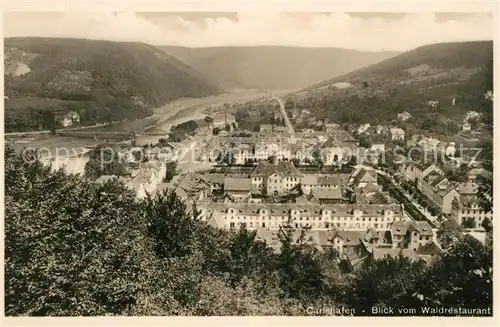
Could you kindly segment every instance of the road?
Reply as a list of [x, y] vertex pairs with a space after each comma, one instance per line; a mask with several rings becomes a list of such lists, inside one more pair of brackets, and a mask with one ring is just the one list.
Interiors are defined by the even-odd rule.
[[284, 104], [281, 99], [277, 97], [273, 97], [273, 99], [277, 100], [280, 106], [281, 111], [285, 121], [285, 123], [288, 129], [288, 131], [290, 134], [294, 134], [295, 133], [294, 128], [285, 110], [285, 108]]
[[[393, 176], [379, 169], [364, 165], [360, 164], [355, 166], [356, 170], [361, 168], [375, 170], [378, 174], [383, 175], [389, 178], [392, 184], [414, 205], [417, 210], [431, 222], [434, 224], [437, 218], [433, 216], [418, 203], [404, 190], [394, 178]], [[405, 215], [411, 218], [405, 211]]]

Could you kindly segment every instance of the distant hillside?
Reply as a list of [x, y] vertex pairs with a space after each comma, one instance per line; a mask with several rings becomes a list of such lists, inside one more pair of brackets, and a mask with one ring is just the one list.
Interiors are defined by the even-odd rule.
[[[307, 109], [318, 119], [325, 119], [341, 123], [368, 123], [389, 122], [395, 119], [398, 113], [407, 111], [414, 116], [413, 126], [419, 128], [426, 119], [432, 123], [423, 126], [431, 126], [431, 131], [444, 131], [446, 122], [450, 119], [459, 125], [465, 112], [473, 110], [492, 117], [492, 102], [485, 99], [484, 94], [493, 87], [493, 41], [478, 41], [476, 42], [447, 43], [428, 45], [404, 53], [379, 63], [319, 83], [290, 95], [288, 106]], [[432, 110], [428, 105], [428, 101], [439, 101], [438, 107]]]
[[201, 72], [205, 77], [213, 81], [217, 81], [224, 87], [237, 87], [256, 88], [264, 90], [282, 90], [302, 88], [334, 76], [342, 75], [351, 71], [386, 59], [394, 56], [398, 53], [390, 52], [364, 52], [352, 50], [333, 48], [312, 48], [269, 46], [191, 48], [167, 46], [161, 46], [163, 50]]
[[5, 93], [8, 98], [5, 102], [6, 106], [6, 130], [25, 130], [54, 127], [49, 125], [54, 121], [54, 112], [66, 112], [75, 109], [80, 115], [83, 123], [91, 123], [101, 121], [139, 118], [149, 115], [153, 108], [182, 97], [199, 97], [217, 93], [218, 88], [207, 82], [200, 73], [179, 60], [152, 46], [141, 43], [126, 43], [73, 39], [35, 38], [7, 38], [5, 42]]

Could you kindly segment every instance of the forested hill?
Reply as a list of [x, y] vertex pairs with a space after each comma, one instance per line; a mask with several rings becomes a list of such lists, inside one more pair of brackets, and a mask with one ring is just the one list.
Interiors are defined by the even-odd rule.
[[376, 63], [396, 55], [396, 52], [366, 52], [336, 48], [318, 48], [271, 46], [225, 47], [190, 48], [171, 46], [162, 46], [160, 48], [198, 70], [208, 78], [215, 81], [226, 87], [237, 87], [256, 88], [266, 90], [286, 90], [302, 88], [334, 76], [338, 76], [371, 64]]
[[6, 130], [19, 130], [37, 128], [41, 125], [47, 125], [51, 120], [50, 113], [77, 110], [85, 123], [127, 118], [132, 119], [148, 115], [153, 108], [182, 97], [198, 97], [217, 93], [219, 89], [206, 81], [199, 72], [173, 57], [154, 47], [143, 43], [129, 43], [76, 39], [38, 38], [7, 38], [4, 45], [5, 55], [5, 93], [8, 98], [6, 102]]
[[[325, 118], [342, 123], [375, 123], [393, 120], [399, 112], [407, 111], [414, 116], [418, 124], [433, 114], [433, 120], [439, 122], [451, 119], [458, 122], [463, 119], [464, 112], [472, 110], [492, 116], [492, 102], [485, 100], [484, 94], [493, 87], [493, 41], [478, 41], [473, 42], [442, 43], [424, 46], [404, 53], [384, 61], [314, 85], [291, 95], [297, 106], [310, 109], [317, 118]], [[431, 113], [428, 107], [428, 101], [439, 101], [439, 107]]]

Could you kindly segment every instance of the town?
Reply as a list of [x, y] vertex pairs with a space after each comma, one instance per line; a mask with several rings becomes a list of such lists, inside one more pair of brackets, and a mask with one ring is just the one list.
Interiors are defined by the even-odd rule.
[[[138, 199], [167, 190], [173, 191], [190, 206], [196, 205], [200, 219], [217, 228], [236, 230], [243, 228], [256, 231], [258, 238], [279, 250], [276, 234], [281, 226], [293, 226], [297, 238], [303, 231], [307, 236], [307, 242], [322, 250], [330, 248], [336, 251], [339, 263], [349, 271], [370, 263], [378, 258], [403, 256], [411, 259], [428, 261], [443, 250], [438, 237], [441, 225], [445, 226], [451, 221], [463, 232], [486, 242], [486, 232], [493, 222], [493, 213], [484, 211], [478, 203], [478, 176], [491, 180], [492, 173], [481, 167], [480, 162], [472, 157], [456, 157], [457, 149], [455, 142], [442, 142], [435, 138], [413, 137], [407, 140], [403, 129], [395, 127], [362, 125], [345, 130], [339, 124], [327, 123], [315, 129], [305, 128], [296, 132], [286, 116], [281, 121], [279, 115], [287, 115], [284, 108], [274, 115], [279, 124], [261, 124], [258, 131], [240, 130], [237, 118], [223, 105], [204, 119], [205, 125], [185, 135], [181, 142], [168, 142], [168, 135], [156, 144], [121, 147], [118, 157], [132, 168], [123, 176], [103, 175], [95, 180], [100, 184], [117, 178], [136, 192]], [[450, 180], [444, 172], [444, 162], [465, 171], [461, 181]], [[405, 154], [404, 147], [411, 147], [421, 154], [417, 160], [401, 155], [402, 160], [387, 160], [396, 153]], [[378, 140], [368, 147], [361, 146], [359, 140], [372, 132]], [[412, 115], [404, 111], [395, 119], [405, 121]], [[463, 120], [478, 116], [472, 112]]]

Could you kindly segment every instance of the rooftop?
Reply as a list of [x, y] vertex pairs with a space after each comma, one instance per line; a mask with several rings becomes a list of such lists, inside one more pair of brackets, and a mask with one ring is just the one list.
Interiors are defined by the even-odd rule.
[[251, 180], [250, 178], [236, 178], [226, 177], [224, 180], [224, 191], [246, 191], [250, 192], [252, 187]]

